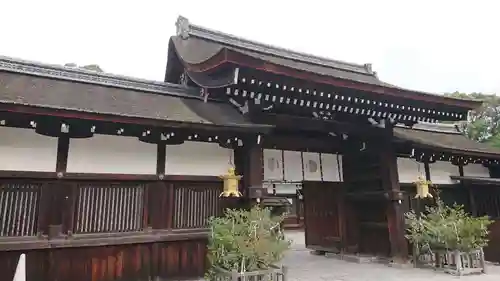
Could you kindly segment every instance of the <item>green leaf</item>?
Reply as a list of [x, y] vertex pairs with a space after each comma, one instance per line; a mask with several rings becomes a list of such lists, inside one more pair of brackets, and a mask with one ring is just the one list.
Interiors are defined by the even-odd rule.
[[214, 218], [209, 218], [209, 225], [211, 232], [207, 248], [209, 262], [211, 266], [206, 275], [207, 280], [214, 280], [215, 268], [221, 268], [229, 271], [233, 270], [242, 271], [252, 271], [264, 269], [268, 269], [271, 265], [275, 264], [283, 258], [285, 251], [289, 249], [291, 242], [284, 239], [281, 228], [281, 224], [283, 220], [282, 216], [276, 217], [272, 215], [269, 209], [256, 206], [249, 210], [236, 210], [228, 209], [223, 217]]

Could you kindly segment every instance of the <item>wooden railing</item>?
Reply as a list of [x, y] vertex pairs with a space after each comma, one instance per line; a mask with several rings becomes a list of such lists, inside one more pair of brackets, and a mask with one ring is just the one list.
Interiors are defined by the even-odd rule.
[[77, 185], [77, 193], [75, 220], [73, 231], [75, 233], [121, 232], [139, 231], [143, 229], [144, 200], [145, 188], [145, 184], [116, 185], [118, 184], [102, 185], [86, 184]]
[[13, 236], [21, 237], [24, 236], [35, 236], [37, 231], [37, 222], [39, 211], [39, 207], [41, 184], [34, 184], [19, 182], [14, 182], [12, 183], [8, 183], [0, 184], [0, 237]]
[[85, 178], [36, 180], [0, 179], [0, 275], [11, 281], [14, 276], [20, 254], [26, 253], [27, 281], [76, 280], [106, 281], [111, 280], [147, 280], [203, 276], [206, 259], [206, 246], [208, 234], [207, 218], [221, 214], [220, 194], [222, 190], [222, 182], [216, 178], [194, 177], [161, 181], [147, 178], [119, 180], [120, 176], [115, 176], [115, 180], [103, 180], [91, 179], [85, 174]]
[[221, 206], [219, 200], [219, 195], [222, 189], [222, 181], [136, 181], [109, 182], [103, 181], [62, 181], [48, 180], [44, 182], [35, 182], [12, 180], [4, 180], [0, 185], [0, 239], [4, 240], [8, 238], [45, 236], [49, 235], [49, 230], [59, 225], [60, 235], [76, 236], [85, 234], [130, 233], [147, 232], [147, 229], [201, 229], [206, 228], [208, 218], [221, 214]]
[[220, 190], [212, 188], [204, 188], [202, 184], [198, 184], [196, 185], [182, 185], [175, 189], [174, 194], [174, 219], [173, 228], [178, 229], [203, 228], [207, 226], [207, 219], [212, 216], [216, 216], [220, 214], [220, 209], [219, 198]]

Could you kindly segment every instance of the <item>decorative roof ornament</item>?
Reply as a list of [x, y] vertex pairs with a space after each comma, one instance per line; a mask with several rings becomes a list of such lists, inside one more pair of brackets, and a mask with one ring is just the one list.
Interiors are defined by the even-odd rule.
[[203, 100], [206, 104], [208, 100], [210, 94], [207, 88], [204, 87], [200, 89], [200, 96]]
[[234, 167], [230, 167], [227, 174], [219, 176], [220, 178], [224, 180], [224, 191], [218, 196], [221, 197], [240, 197], [243, 195], [239, 192], [238, 188], [239, 184], [239, 180], [243, 177], [239, 175], [236, 175]]
[[179, 16], [176, 22], [176, 34], [182, 38], [182, 39], [186, 39], [189, 37], [190, 25], [189, 20], [186, 18], [182, 16]]
[[424, 179], [424, 177], [420, 176], [419, 176], [414, 184], [415, 184], [417, 189], [416, 192], [415, 198], [433, 198], [432, 194], [430, 194], [429, 189], [429, 185], [433, 184], [431, 182]]
[[365, 69], [368, 73], [373, 74], [374, 74], [374, 72], [372, 68], [372, 64], [370, 63], [365, 63], [364, 66]]

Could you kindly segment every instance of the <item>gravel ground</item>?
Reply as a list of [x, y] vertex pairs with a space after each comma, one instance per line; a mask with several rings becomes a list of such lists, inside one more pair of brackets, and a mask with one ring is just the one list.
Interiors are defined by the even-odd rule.
[[490, 264], [487, 268], [488, 274], [482, 275], [474, 275], [458, 277], [428, 269], [404, 268], [406, 269], [392, 268], [382, 264], [360, 264], [348, 262], [320, 256], [311, 255], [305, 247], [303, 232], [294, 231], [292, 232], [287, 232], [287, 237], [294, 241], [292, 248], [287, 255], [283, 263], [289, 267], [289, 276], [288, 281], [377, 281], [381, 280], [386, 281], [394, 281], [404, 279], [404, 281], [418, 281], [431, 279], [437, 281], [444, 281], [460, 279], [471, 281], [500, 281], [500, 266]]

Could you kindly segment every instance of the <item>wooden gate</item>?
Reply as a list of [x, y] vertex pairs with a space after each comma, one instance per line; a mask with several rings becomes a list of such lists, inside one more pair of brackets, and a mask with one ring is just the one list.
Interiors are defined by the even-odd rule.
[[341, 183], [313, 182], [304, 182], [303, 188], [304, 204], [305, 243], [307, 248], [314, 250], [335, 252], [340, 250], [342, 247], [344, 223], [342, 214], [343, 208], [342, 187]]

